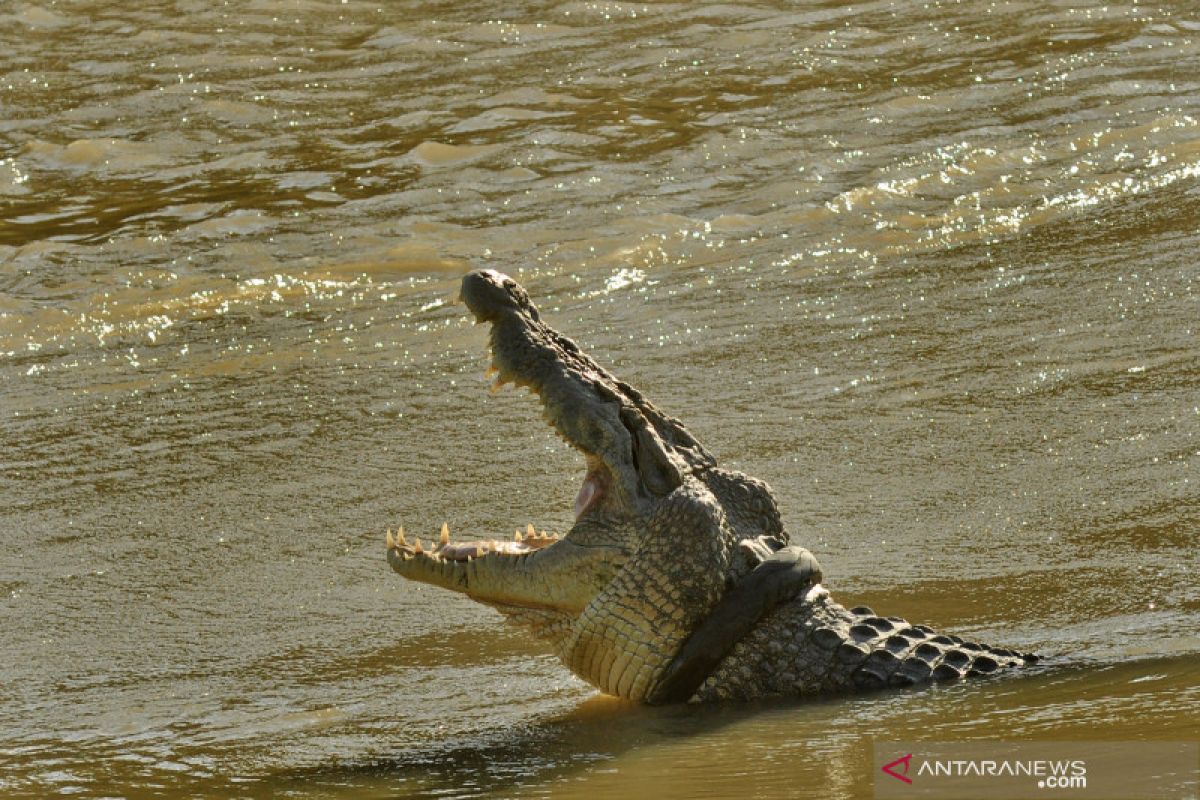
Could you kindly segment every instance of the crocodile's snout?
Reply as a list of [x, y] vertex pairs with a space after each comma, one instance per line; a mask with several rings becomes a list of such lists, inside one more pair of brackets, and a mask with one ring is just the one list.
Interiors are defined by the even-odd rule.
[[507, 276], [493, 270], [477, 270], [471, 272], [462, 279], [460, 297], [479, 322], [497, 322], [503, 314], [514, 312], [527, 315], [534, 321], [538, 320], [538, 312], [523, 287]]

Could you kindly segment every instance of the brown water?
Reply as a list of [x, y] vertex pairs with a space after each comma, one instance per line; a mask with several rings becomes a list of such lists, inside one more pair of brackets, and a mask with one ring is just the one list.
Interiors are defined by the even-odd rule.
[[[236, 3], [2, 2], [0, 10], [0, 796], [856, 797], [870, 794], [872, 740], [1197, 739], [1200, 704], [1200, 14], [1194, 4], [1117, 2], [393, 3], [275, 0]], [[485, 607], [393, 577], [383, 558], [384, 527], [493, 535], [530, 522], [562, 531], [584, 465], [543, 426], [528, 395], [485, 392], [483, 335], [450, 300], [462, 272], [477, 265], [510, 271], [529, 287], [548, 319], [690, 426], [718, 457], [773, 484], [794, 539], [817, 552], [836, 598], [988, 640], [1057, 655], [1059, 666], [1024, 677], [821, 702], [640, 710], [597, 696]]]

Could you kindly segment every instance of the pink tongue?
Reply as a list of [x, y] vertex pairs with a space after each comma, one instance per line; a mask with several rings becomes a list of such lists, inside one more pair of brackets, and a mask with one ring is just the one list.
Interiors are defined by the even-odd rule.
[[600, 495], [602, 489], [593, 476], [589, 475], [585, 479], [574, 502], [574, 509], [577, 520]]

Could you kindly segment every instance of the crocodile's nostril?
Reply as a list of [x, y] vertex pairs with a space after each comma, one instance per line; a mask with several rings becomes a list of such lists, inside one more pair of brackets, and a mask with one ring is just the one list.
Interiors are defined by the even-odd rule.
[[477, 270], [469, 273], [462, 279], [460, 298], [475, 315], [478, 321], [495, 321], [500, 313], [505, 310], [523, 310], [535, 316], [534, 310], [523, 290], [517, 283], [507, 276], [494, 270]]

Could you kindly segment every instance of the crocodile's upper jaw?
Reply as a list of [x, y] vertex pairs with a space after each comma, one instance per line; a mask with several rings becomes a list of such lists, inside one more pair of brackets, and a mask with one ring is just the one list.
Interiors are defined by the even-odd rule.
[[603, 369], [569, 339], [543, 323], [524, 289], [510, 278], [490, 270], [472, 272], [463, 279], [461, 297], [478, 321], [491, 323], [490, 343], [496, 389], [507, 383], [528, 387], [541, 398], [544, 417], [566, 441], [584, 454], [589, 469], [576, 501], [577, 517], [593, 506], [607, 506], [613, 511], [643, 510], [645, 503], [677, 489], [685, 475], [714, 461], [680, 423], [662, 414], [638, 392]]

